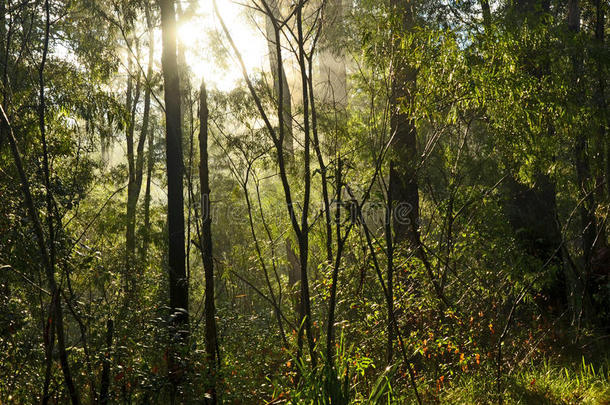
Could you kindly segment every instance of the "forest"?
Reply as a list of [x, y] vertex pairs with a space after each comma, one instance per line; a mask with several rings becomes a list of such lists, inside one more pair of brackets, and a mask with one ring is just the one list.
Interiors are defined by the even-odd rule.
[[610, 139], [608, 15], [610, 3], [601, 0], [0, 0], [0, 404], [370, 404], [610, 404]]

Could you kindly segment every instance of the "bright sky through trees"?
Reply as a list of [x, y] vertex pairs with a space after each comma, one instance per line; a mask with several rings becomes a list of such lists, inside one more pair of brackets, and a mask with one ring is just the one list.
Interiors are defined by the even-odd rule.
[[[194, 15], [178, 24], [178, 36], [179, 40], [185, 48], [185, 60], [192, 72], [192, 78], [196, 84], [204, 77], [210, 87], [225, 91], [234, 88], [241, 79], [242, 75], [232, 51], [227, 48], [228, 44], [213, 9], [213, 1], [205, 0], [199, 0]], [[240, 45], [240, 51], [250, 73], [257, 70], [268, 70], [267, 49], [264, 35], [260, 28], [262, 23], [262, 16], [230, 0], [217, 0], [219, 10], [236, 43]]]

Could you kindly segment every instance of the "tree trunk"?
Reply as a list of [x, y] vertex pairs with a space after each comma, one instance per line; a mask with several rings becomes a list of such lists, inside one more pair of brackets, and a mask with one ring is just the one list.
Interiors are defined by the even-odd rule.
[[200, 163], [199, 169], [201, 188], [202, 220], [202, 241], [200, 241], [202, 247], [205, 282], [205, 305], [204, 303], [206, 347], [209, 375], [209, 384], [207, 391], [211, 398], [209, 402], [214, 404], [217, 402], [216, 385], [215, 381], [217, 373], [218, 361], [216, 354], [218, 349], [217, 338], [217, 330], [215, 314], [214, 275], [211, 224], [211, 208], [208, 161], [208, 116], [207, 95], [204, 80], [200, 88], [200, 131], [199, 135]]
[[112, 319], [108, 319], [106, 327], [106, 345], [103, 362], [100, 389], [100, 405], [104, 405], [108, 404], [109, 400], [110, 380], [110, 353], [112, 349], [113, 331], [114, 326]]
[[[292, 112], [291, 95], [284, 68], [279, 66], [281, 62], [278, 58], [275, 25], [281, 16], [278, 4], [278, 0], [268, 0], [267, 5], [272, 16], [267, 16], [265, 25], [267, 41], [269, 53], [269, 61], [272, 75], [274, 95], [278, 104], [278, 111], [281, 109], [282, 120], [284, 128], [283, 150], [284, 150], [287, 160], [291, 162], [294, 152], [294, 146], [292, 122]], [[280, 93], [280, 79], [282, 82], [282, 90]]]
[[63, 314], [59, 287], [56, 282], [55, 275], [56, 249], [55, 244], [55, 218], [50, 178], [50, 167], [47, 141], [46, 136], [46, 102], [44, 72], [48, 52], [50, 33], [50, 7], [49, 0], [44, 0], [45, 30], [42, 59], [39, 69], [39, 126], [43, 155], [43, 166], [46, 200], [46, 212], [48, 228], [48, 256], [46, 269], [51, 297], [51, 306], [53, 314], [50, 321], [51, 325], [55, 325], [56, 331], [60, 364], [63, 372], [65, 382], [72, 404], [76, 405], [80, 403], [79, 395], [73, 381], [65, 345]]
[[394, 167], [390, 171], [390, 187], [392, 188], [393, 210], [392, 218], [396, 244], [408, 240], [412, 249], [419, 244], [419, 196], [417, 176], [417, 133], [415, 121], [410, 115], [413, 106], [416, 82], [416, 70], [408, 65], [400, 53], [400, 40], [397, 36], [413, 29], [415, 24], [412, 3], [398, 0], [391, 0], [392, 13], [397, 19], [398, 26], [394, 34], [394, 52], [392, 64], [390, 105], [391, 111], [390, 134], [393, 138], [391, 143], [394, 156]]
[[134, 285], [134, 269], [136, 240], [135, 235], [136, 209], [137, 201], [139, 193], [136, 183], [135, 153], [134, 148], [134, 137], [136, 110], [139, 99], [140, 89], [140, 78], [139, 71], [136, 77], [135, 92], [133, 89], [132, 64], [130, 56], [128, 66], [129, 74], [127, 89], [127, 95], [126, 108], [129, 113], [129, 117], [126, 130], [128, 170], [128, 175], [126, 225], [126, 248], [125, 285], [126, 291], [131, 291]]
[[180, 84], [176, 50], [176, 16], [173, 0], [160, 0], [162, 37], [163, 49], [162, 60], [166, 121], [166, 158], [168, 189], [168, 240], [169, 303], [172, 314], [169, 329], [170, 335], [174, 344], [169, 357], [169, 371], [173, 389], [173, 398], [177, 393], [184, 369], [177, 361], [176, 345], [180, 347], [183, 353], [188, 350], [187, 340], [189, 335], [188, 290], [188, 281], [186, 276], [185, 259], [185, 245], [183, 199], [183, 176], [181, 110]]
[[147, 173], [144, 200], [144, 216], [142, 244], [140, 255], [142, 262], [146, 262], [148, 259], [148, 255], [151, 232], [150, 214], [151, 196], [151, 186], [154, 164], [154, 128], [152, 128], [148, 137], [147, 164]]
[[[0, 4], [0, 69], [2, 89], [2, 100], [1, 100], [2, 105], [7, 106], [7, 93], [8, 95], [7, 86], [8, 82], [7, 78], [8, 64], [8, 56], [9, 42], [7, 37], [7, 33], [5, 21], [6, 13], [6, 6], [5, 1], [1, 1]], [[4, 120], [0, 121], [0, 151], [6, 136], [6, 130]]]
[[[303, 20], [302, 16], [303, 2], [297, 6], [296, 16], [298, 49], [299, 57], [299, 65], [301, 76], [301, 82], [303, 94], [304, 138], [304, 195], [300, 229], [298, 236], [300, 265], [301, 273], [301, 301], [299, 318], [299, 324], [304, 326], [309, 349], [312, 368], [315, 369], [317, 362], [312, 328], [308, 274], [309, 223], [308, 219], [310, 199], [311, 183], [310, 160], [310, 139], [309, 106], [307, 79], [307, 71], [305, 53], [305, 41], [303, 33]], [[303, 330], [299, 328], [298, 342], [299, 352], [302, 346]]]
[[483, 22], [485, 29], [489, 29], [491, 25], [491, 19], [492, 19], [490, 7], [489, 0], [480, 0], [481, 9], [482, 9]]
[[[396, 19], [392, 34], [394, 38], [391, 73], [390, 115], [390, 132], [393, 157], [390, 163], [390, 170], [388, 190], [388, 204], [389, 210], [386, 217], [387, 271], [388, 294], [387, 299], [388, 312], [387, 325], [387, 360], [391, 362], [395, 335], [393, 293], [393, 261], [394, 245], [407, 241], [411, 249], [417, 249], [420, 243], [419, 228], [419, 195], [416, 168], [417, 164], [417, 133], [415, 121], [410, 117], [416, 83], [416, 71], [406, 63], [400, 49], [400, 34], [412, 30], [415, 24], [412, 7], [412, 3], [395, 0], [391, 0], [392, 15]], [[394, 232], [393, 236], [390, 224], [393, 224]]]
[[[134, 141], [133, 136], [135, 121], [135, 115], [136, 105], [133, 106], [132, 120], [130, 126], [130, 135], [128, 138], [128, 151], [129, 171], [127, 209], [127, 227], [126, 240], [128, 271], [133, 272], [142, 267], [134, 265], [136, 244], [136, 236], [135, 234], [137, 205], [141, 189], [143, 177], [144, 155], [144, 147], [149, 130], [151, 102], [151, 86], [150, 81], [153, 75], [154, 57], [154, 36], [152, 23], [150, 15], [150, 11], [147, 6], [145, 10], [146, 14], [147, 27], [149, 35], [149, 49], [147, 73], [144, 81], [145, 85], [144, 104], [141, 132], [134, 153]], [[136, 274], [130, 274], [129, 278], [132, 283], [130, 290], [134, 287], [135, 278]], [[136, 95], [135, 100], [138, 99], [139, 90], [136, 90]], [[135, 89], [140, 89], [139, 79]]]
[[605, 14], [604, 5], [601, 0], [595, 0], [596, 19], [595, 30], [595, 40], [600, 54], [596, 59], [598, 84], [595, 93], [596, 103], [600, 113], [600, 121], [598, 129], [599, 153], [605, 148], [605, 166], [606, 198], [610, 201], [610, 141], [606, 136], [607, 131], [610, 126], [610, 116], [608, 113], [605, 95], [606, 78], [604, 74], [604, 62], [600, 53], [604, 49], [605, 37]]
[[[575, 162], [577, 177], [577, 183], [579, 191], [579, 196], [582, 201], [579, 208], [581, 220], [583, 255], [583, 276], [584, 280], [582, 310], [587, 311], [592, 310], [593, 299], [590, 285], [591, 261], [594, 250], [597, 233], [597, 225], [595, 215], [595, 202], [594, 193], [591, 187], [591, 173], [588, 152], [588, 138], [586, 132], [581, 128], [577, 128], [575, 155]], [[576, 83], [576, 93], [573, 97], [575, 102], [580, 106], [584, 101], [584, 90], [581, 84], [583, 65], [581, 49], [574, 49], [571, 55], [573, 83]], [[568, 0], [568, 29], [574, 37], [580, 32], [580, 7], [579, 0]]]
[[[393, 356], [393, 350], [397, 326], [395, 321], [393, 284], [394, 272], [393, 260], [394, 252], [394, 239], [392, 233], [391, 219], [394, 208], [393, 203], [394, 194], [393, 189], [394, 182], [390, 181], [387, 193], [387, 202], [384, 232], [386, 246], [387, 270], [386, 268], [387, 286], [386, 304], [387, 308], [387, 321], [386, 325], [387, 331], [386, 358], [388, 365], [392, 362]], [[395, 170], [394, 162], [390, 161], [390, 177]]]

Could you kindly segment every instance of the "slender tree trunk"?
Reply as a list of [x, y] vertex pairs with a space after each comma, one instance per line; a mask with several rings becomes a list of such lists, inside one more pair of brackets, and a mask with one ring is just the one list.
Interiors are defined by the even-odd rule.
[[151, 232], [150, 214], [151, 196], [151, 186], [154, 164], [154, 128], [151, 128], [150, 135], [148, 136], [147, 165], [146, 184], [144, 198], [144, 217], [142, 243], [140, 258], [143, 262], [147, 262]]
[[51, 297], [51, 305], [54, 314], [51, 320], [51, 325], [55, 324], [58, 346], [59, 358], [64, 377], [64, 379], [72, 404], [75, 405], [81, 403], [73, 381], [65, 347], [65, 341], [63, 319], [63, 314], [60, 296], [60, 291], [56, 283], [55, 274], [56, 251], [55, 250], [55, 219], [50, 178], [50, 168], [48, 150], [46, 135], [46, 102], [44, 72], [48, 51], [50, 32], [50, 7], [49, 0], [45, 0], [44, 4], [45, 26], [45, 30], [42, 59], [39, 69], [39, 125], [43, 154], [43, 166], [46, 200], [49, 253], [48, 260], [47, 275]]
[[[387, 336], [386, 359], [388, 364], [392, 363], [394, 343], [396, 335], [396, 328], [394, 308], [394, 294], [393, 290], [394, 268], [393, 264], [394, 248], [394, 239], [392, 233], [392, 214], [394, 209], [393, 204], [393, 181], [389, 182], [387, 195], [387, 202], [385, 222], [385, 227], [384, 231], [386, 244], [387, 266], [386, 274], [387, 280], [387, 293], [386, 297], [387, 311]], [[394, 162], [390, 161], [390, 176], [395, 171]]]
[[482, 10], [483, 22], [485, 28], [488, 29], [490, 28], [491, 24], [492, 17], [490, 7], [489, 0], [480, 0], [480, 5]]
[[[182, 142], [180, 84], [176, 50], [176, 16], [173, 0], [160, 0], [163, 51], [162, 60], [164, 83], [166, 122], [166, 156], [168, 191], [168, 239], [169, 302], [172, 315], [169, 329], [174, 345], [180, 347], [183, 353], [188, 350], [189, 323], [188, 304], [188, 283], [185, 266], [185, 251], [183, 181]], [[175, 347], [171, 349], [169, 371], [173, 387], [173, 398], [177, 393], [185, 369], [177, 363]]]
[[[7, 90], [8, 78], [7, 74], [8, 68], [8, 60], [9, 38], [8, 40], [5, 21], [6, 15], [6, 6], [5, 1], [0, 1], [0, 68], [2, 91], [2, 100], [0, 100], [3, 106], [8, 106], [7, 97], [8, 92]], [[6, 137], [6, 130], [4, 120], [0, 124], [0, 151]]]
[[[282, 62], [278, 57], [276, 38], [276, 24], [281, 17], [281, 13], [279, 9], [278, 0], [266, 0], [271, 16], [266, 16], [266, 22], [265, 26], [269, 53], [269, 60], [273, 82], [274, 95], [278, 104], [278, 110], [281, 115], [284, 129], [283, 149], [287, 160], [291, 162], [294, 152], [294, 146], [292, 122], [292, 110], [291, 95], [284, 68], [279, 66]], [[282, 90], [280, 94], [280, 79], [282, 83]]]
[[[304, 133], [304, 196], [299, 238], [299, 251], [301, 271], [301, 289], [300, 324], [304, 326], [309, 348], [312, 367], [315, 369], [317, 362], [312, 328], [308, 274], [308, 263], [309, 231], [308, 215], [309, 211], [311, 184], [310, 161], [310, 139], [309, 106], [307, 79], [306, 59], [304, 50], [305, 42], [303, 34], [302, 19], [302, 11], [304, 4], [302, 1], [297, 7], [296, 17], [297, 31], [297, 37], [303, 99]], [[302, 347], [302, 340], [303, 332], [301, 327], [299, 331], [298, 341], [299, 347]]]
[[[337, 287], [339, 268], [339, 259], [333, 269], [329, 305], [329, 311], [327, 327], [326, 358], [328, 364], [332, 366], [334, 338], [334, 330]], [[335, 217], [337, 246], [337, 258], [339, 258], [341, 254], [341, 203], [342, 181], [341, 176], [342, 172], [341, 161], [339, 158], [337, 165], [336, 176], [336, 206]]]
[[135, 256], [136, 238], [135, 234], [136, 222], [136, 210], [139, 191], [136, 181], [136, 159], [134, 147], [134, 136], [136, 112], [140, 91], [140, 76], [139, 71], [136, 77], [135, 93], [133, 90], [133, 80], [131, 76], [132, 64], [131, 57], [128, 66], [129, 73], [126, 108], [129, 113], [129, 119], [126, 130], [128, 167], [127, 207], [126, 218], [127, 222], [126, 227], [126, 268], [125, 283], [126, 291], [131, 291], [135, 283], [134, 271], [135, 265]]
[[217, 403], [216, 382], [218, 362], [216, 355], [218, 350], [217, 335], [217, 329], [215, 315], [214, 277], [211, 224], [211, 208], [208, 161], [208, 116], [207, 95], [204, 81], [203, 80], [200, 89], [200, 130], [199, 134], [200, 164], [199, 170], [201, 187], [202, 221], [202, 247], [205, 282], [205, 305], [204, 303], [206, 347], [209, 375], [209, 384], [207, 390], [213, 404]]
[[[144, 81], [145, 85], [144, 102], [141, 131], [134, 152], [134, 138], [133, 138], [135, 119], [135, 111], [136, 107], [134, 104], [130, 132], [128, 139], [128, 156], [130, 173], [129, 174], [127, 209], [127, 256], [130, 267], [129, 271], [137, 271], [142, 265], [134, 266], [136, 245], [136, 234], [135, 236], [137, 207], [143, 179], [144, 157], [144, 148], [149, 131], [150, 121], [151, 99], [151, 87], [150, 80], [152, 79], [154, 62], [154, 33], [150, 13], [150, 11], [147, 6], [145, 10], [146, 15], [147, 27], [149, 35], [148, 45], [149, 49], [147, 73]], [[135, 274], [131, 274], [129, 278], [132, 280], [131, 288], [135, 287]], [[135, 88], [139, 89], [140, 85], [139, 80]], [[140, 90], [136, 90], [136, 101]]]
[[[343, 250], [345, 243], [355, 221], [353, 220], [342, 237], [341, 232], [341, 228], [342, 186], [343, 182], [342, 177], [342, 162], [340, 156], [337, 163], [336, 178], [336, 201], [337, 207], [335, 213], [336, 236], [337, 250], [335, 261], [332, 274], [332, 279], [329, 303], [329, 311], [327, 327], [326, 346], [326, 356], [327, 364], [333, 365], [333, 355], [335, 335], [335, 313], [337, 298], [337, 290], [338, 278]], [[356, 213], [351, 212], [352, 215]]]
[[[149, 33], [149, 55], [147, 77], [147, 86], [145, 94], [145, 110], [142, 132], [147, 134], [148, 143], [146, 161], [147, 168], [144, 201], [144, 220], [142, 236], [142, 243], [140, 255], [140, 259], [143, 263], [147, 262], [151, 231], [150, 216], [151, 194], [151, 186], [154, 164], [154, 120], [152, 128], [148, 129], [150, 118], [150, 97], [152, 93], [151, 82], [154, 64], [154, 55], [155, 47], [154, 32], [151, 11], [147, 2], [145, 9], [147, 26]], [[142, 157], [141, 164], [142, 166], [144, 163], [143, 148], [144, 140], [141, 136], [142, 152], [138, 147], [138, 157]], [[142, 168], [138, 171], [142, 174]], [[146, 131], [143, 130], [146, 126]], [[148, 106], [148, 113], [146, 110]], [[142, 180], [140, 178], [140, 185]]]
[[110, 364], [111, 366], [110, 354], [112, 349], [113, 331], [114, 327], [112, 319], [108, 319], [106, 327], [106, 344], [102, 368], [101, 382], [100, 387], [100, 405], [104, 405], [108, 404], [109, 400], [110, 380]]
[[605, 148], [605, 164], [606, 198], [610, 201], [610, 141], [606, 136], [607, 132], [610, 127], [610, 115], [607, 108], [607, 102], [605, 96], [606, 78], [604, 74], [604, 63], [601, 54], [605, 44], [605, 14], [604, 3], [600, 0], [595, 0], [595, 11], [596, 15], [595, 32], [595, 39], [599, 54], [597, 58], [597, 76], [598, 82], [595, 94], [597, 106], [600, 112], [600, 121], [598, 130], [599, 148], [600, 153]]

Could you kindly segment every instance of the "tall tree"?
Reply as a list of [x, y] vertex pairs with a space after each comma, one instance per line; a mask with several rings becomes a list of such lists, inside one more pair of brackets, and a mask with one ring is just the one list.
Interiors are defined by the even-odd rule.
[[[395, 317], [389, 312], [394, 311], [393, 294], [393, 280], [394, 276], [393, 259], [394, 244], [408, 241], [409, 247], [415, 249], [419, 243], [419, 194], [417, 178], [417, 132], [415, 120], [411, 117], [411, 110], [413, 106], [417, 74], [416, 70], [405, 60], [401, 45], [401, 38], [412, 31], [415, 25], [413, 2], [390, 0], [392, 24], [392, 46], [390, 104], [390, 132], [393, 157], [390, 163], [390, 173], [388, 189], [388, 212], [385, 231], [387, 250], [387, 283], [388, 293], [386, 298], [388, 307], [387, 330], [388, 339], [387, 354], [388, 361], [392, 360], [396, 326], [394, 322]], [[392, 235], [391, 223], [395, 234]]]
[[278, 110], [282, 117], [282, 122], [284, 129], [283, 149], [287, 159], [290, 160], [294, 152], [293, 128], [292, 123], [292, 105], [290, 88], [287, 80], [286, 73], [282, 60], [278, 56], [277, 46], [282, 46], [277, 42], [276, 29], [280, 31], [280, 27], [283, 23], [281, 15], [279, 0], [265, 0], [264, 4], [267, 8], [267, 15], [265, 19], [265, 30], [269, 53], [269, 60], [273, 82], [273, 90], [276, 102], [278, 103]]
[[[169, 303], [171, 312], [170, 333], [172, 341], [186, 350], [189, 333], [189, 319], [188, 306], [189, 302], [188, 285], [185, 263], [185, 249], [182, 146], [180, 82], [176, 48], [176, 16], [174, 0], [160, 0], [162, 39], [163, 48], [162, 61], [166, 123], [166, 160], [168, 191], [168, 261], [169, 283]], [[170, 377], [175, 395], [180, 382], [183, 371], [177, 362], [176, 353], [172, 350], [170, 357]]]
[[393, 49], [391, 73], [390, 116], [390, 131], [394, 165], [390, 172], [390, 185], [394, 207], [393, 222], [396, 244], [407, 240], [413, 248], [419, 243], [419, 194], [417, 176], [418, 157], [417, 152], [417, 127], [411, 113], [414, 103], [415, 90], [417, 75], [416, 69], [409, 64], [401, 47], [401, 38], [412, 32], [415, 27], [414, 5], [412, 1], [390, 0], [393, 29]]
[[608, 113], [606, 95], [606, 79], [604, 59], [605, 39], [605, 6], [603, 0], [595, 0], [595, 43], [597, 50], [596, 55], [597, 83], [595, 94], [595, 100], [600, 113], [597, 139], [598, 137], [599, 154], [605, 148], [605, 164], [606, 198], [610, 199], [610, 142], [606, 136], [607, 132], [610, 127], [610, 114]]
[[[0, 89], [2, 98], [0, 101], [4, 106], [8, 105], [7, 100], [8, 91], [7, 87], [8, 81], [8, 68], [9, 42], [7, 36], [6, 21], [6, 5], [3, 0], [0, 4], [0, 83], [1, 87]], [[0, 148], [2, 147], [5, 137], [6, 125], [3, 120], [0, 124]]]
[[200, 163], [199, 170], [201, 186], [202, 221], [202, 237], [201, 244], [203, 259], [205, 282], [205, 302], [204, 306], [205, 318], [205, 339], [209, 376], [208, 393], [213, 404], [217, 402], [216, 384], [218, 359], [217, 354], [217, 330], [215, 314], [214, 274], [211, 223], [212, 224], [208, 159], [208, 115], [207, 94], [204, 81], [203, 80], [200, 89], [200, 130], [199, 135]]
[[[146, 75], [144, 78], [145, 89], [144, 98], [144, 107], [140, 135], [136, 143], [134, 138], [136, 105], [131, 106], [130, 117], [127, 133], [128, 180], [127, 195], [127, 218], [126, 241], [127, 271], [131, 273], [136, 270], [135, 260], [136, 238], [136, 210], [143, 179], [144, 155], [144, 147], [149, 131], [149, 126], [151, 106], [151, 80], [153, 72], [154, 60], [154, 34], [150, 11], [147, 3], [145, 10], [148, 35], [148, 65]], [[135, 274], [129, 274], [128, 277], [132, 284], [130, 288], [134, 287]], [[136, 88], [140, 87], [139, 73], [136, 76], [138, 81]], [[133, 104], [137, 101], [138, 90]], [[128, 100], [132, 96], [128, 94]]]

